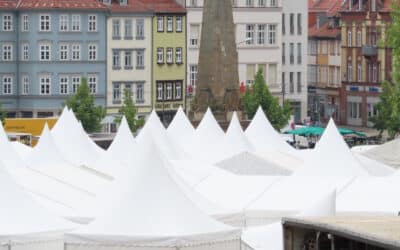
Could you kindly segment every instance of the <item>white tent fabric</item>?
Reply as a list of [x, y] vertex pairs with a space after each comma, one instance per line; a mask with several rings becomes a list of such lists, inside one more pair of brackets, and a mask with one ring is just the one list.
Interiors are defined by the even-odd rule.
[[368, 158], [361, 154], [355, 153], [353, 151], [353, 154], [358, 161], [359, 161], [363, 168], [367, 171], [369, 175], [374, 176], [388, 176], [393, 175], [396, 170], [394, 168], [387, 165], [381, 162]]
[[243, 152], [251, 152], [255, 150], [245, 135], [243, 131], [236, 112], [234, 112], [231, 119], [229, 126], [224, 137], [224, 140], [226, 148], [225, 147], [226, 152], [225, 155], [229, 157], [229, 156], [236, 155]]
[[15, 142], [11, 142], [12, 147], [13, 147], [15, 152], [19, 155], [21, 159], [26, 159], [32, 152], [32, 147], [26, 145], [17, 141], [13, 141]]
[[369, 158], [385, 163], [385, 164], [396, 168], [400, 168], [400, 138], [398, 138], [381, 145], [380, 145], [368, 150], [362, 152], [363, 155]]
[[339, 214], [350, 215], [380, 216], [381, 215], [398, 216], [400, 211], [400, 192], [400, 176], [394, 176], [392, 177], [360, 177], [356, 179], [345, 189], [338, 195], [337, 202], [337, 211]]
[[253, 175], [276, 176], [274, 175], [280, 176], [284, 176], [291, 175], [292, 171], [277, 164], [252, 153], [248, 152], [243, 152], [226, 159], [216, 163], [216, 166], [220, 167], [233, 173], [240, 175]]
[[240, 230], [222, 224], [210, 218], [198, 209], [185, 195], [171, 177], [155, 146], [152, 141], [140, 144], [140, 158], [134, 171], [127, 173], [126, 178], [121, 180], [111, 187], [110, 192], [113, 201], [110, 205], [109, 199], [104, 206], [104, 212], [93, 222], [68, 235], [66, 244], [69, 249], [82, 249], [82, 243], [85, 249], [98, 249], [99, 245], [106, 249], [113, 249], [119, 246], [128, 246], [132, 249], [144, 249], [157, 247], [157, 249], [176, 249], [177, 247], [185, 249], [218, 249], [222, 248], [233, 249], [240, 249]]
[[304, 165], [293, 173], [294, 175], [303, 176], [359, 176], [368, 175], [367, 171], [365, 170], [357, 159], [352, 153], [343, 139], [332, 119], [328, 122], [328, 125], [313, 151], [311, 156], [306, 157]]
[[186, 116], [181, 106], [180, 106], [178, 110], [168, 128], [167, 131], [168, 136], [171, 141], [173, 141], [183, 149], [186, 145], [187, 147], [187, 142], [192, 140], [191, 139], [193, 138], [195, 131], [194, 127], [192, 125], [189, 120]]
[[378, 146], [379, 145], [362, 145], [358, 146], [353, 146], [351, 149], [352, 152], [358, 153], [362, 153], [366, 151], [374, 148]]
[[59, 150], [54, 141], [47, 124], [44, 127], [40, 140], [33, 150], [32, 154], [27, 159], [26, 157], [27, 166], [47, 176], [51, 177], [60, 182], [93, 195], [95, 195], [103, 190], [109, 183], [109, 181], [96, 175], [90, 173], [81, 168], [74, 166], [65, 160]]
[[21, 159], [20, 155], [14, 150], [14, 148], [9, 141], [1, 122], [0, 123], [0, 144], [1, 160], [7, 169], [11, 169], [20, 168], [25, 166], [25, 162]]
[[[35, 247], [41, 247], [41, 249], [62, 249], [62, 233], [77, 227], [75, 225], [47, 212], [43, 207], [34, 202], [32, 198], [27, 195], [24, 190], [15, 183], [0, 162], [0, 199], [3, 201], [0, 207], [0, 245], [8, 245], [9, 249], [32, 249]], [[60, 245], [60, 248], [53, 248]], [[41, 243], [37, 241], [40, 239]]]

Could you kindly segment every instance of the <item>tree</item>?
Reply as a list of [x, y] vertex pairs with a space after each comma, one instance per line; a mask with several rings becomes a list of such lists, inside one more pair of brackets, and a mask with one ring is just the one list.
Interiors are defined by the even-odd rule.
[[289, 119], [291, 114], [291, 110], [289, 102], [284, 102], [282, 107], [280, 105], [278, 99], [271, 94], [264, 79], [262, 70], [260, 68], [255, 76], [255, 80], [251, 88], [247, 87], [244, 95], [242, 98], [244, 108], [247, 113], [249, 119], [253, 118], [259, 106], [261, 106], [272, 125], [278, 130], [284, 127], [287, 123]]
[[133, 101], [132, 97], [132, 93], [127, 89], [125, 89], [124, 92], [124, 100], [123, 105], [119, 111], [120, 116], [115, 119], [116, 123], [120, 123], [122, 119], [122, 116], [126, 116], [125, 117], [129, 126], [130, 130], [134, 133], [140, 128], [144, 125], [145, 122], [143, 118], [139, 119], [137, 119], [137, 109]]
[[392, 21], [386, 33], [386, 40], [381, 42], [385, 46], [392, 48], [393, 60], [392, 80], [382, 83], [382, 92], [380, 96], [380, 101], [376, 106], [377, 114], [370, 118], [370, 120], [374, 125], [373, 127], [378, 130], [381, 134], [386, 130], [391, 140], [400, 133], [400, 0], [395, 0], [392, 4], [392, 14], [391, 12]]
[[0, 122], [4, 125], [5, 120], [6, 116], [6, 112], [2, 109], [2, 104], [0, 101]]
[[90, 93], [89, 87], [87, 83], [87, 79], [82, 77], [81, 83], [78, 87], [76, 94], [70, 97], [67, 101], [67, 106], [72, 109], [75, 114], [77, 119], [81, 121], [82, 125], [86, 132], [91, 133], [100, 131], [101, 127], [101, 121], [105, 116], [106, 112], [104, 108], [100, 106], [96, 106], [94, 101], [94, 97]]

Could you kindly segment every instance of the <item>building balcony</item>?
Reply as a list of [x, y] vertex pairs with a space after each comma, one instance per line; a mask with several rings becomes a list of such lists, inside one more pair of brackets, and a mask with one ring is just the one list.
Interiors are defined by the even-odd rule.
[[362, 52], [363, 56], [369, 57], [376, 56], [377, 56], [377, 47], [372, 45], [364, 45], [362, 48]]

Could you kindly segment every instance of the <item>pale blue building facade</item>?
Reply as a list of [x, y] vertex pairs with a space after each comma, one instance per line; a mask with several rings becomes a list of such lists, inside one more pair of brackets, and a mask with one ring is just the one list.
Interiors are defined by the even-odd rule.
[[99, 5], [95, 8], [54, 8], [46, 6], [32, 7], [27, 6], [18, 6], [14, 9], [0, 9], [0, 84], [1, 88], [0, 99], [3, 109], [7, 109], [9, 117], [44, 117], [55, 116], [61, 109], [67, 99], [76, 92], [82, 77], [86, 77], [91, 93], [95, 98], [96, 104], [106, 106], [106, 66], [106, 46], [106, 28], [107, 8]]

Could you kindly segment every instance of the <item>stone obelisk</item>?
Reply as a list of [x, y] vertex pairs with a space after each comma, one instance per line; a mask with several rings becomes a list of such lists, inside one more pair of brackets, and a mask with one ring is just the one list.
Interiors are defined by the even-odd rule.
[[233, 21], [232, 0], [204, 0], [202, 28], [199, 56], [199, 63], [198, 80], [194, 104], [194, 119], [201, 117], [208, 107], [211, 107], [216, 117], [222, 120], [226, 119], [228, 112], [239, 109], [239, 104], [240, 100], [239, 95], [238, 58], [235, 37], [235, 27]]

